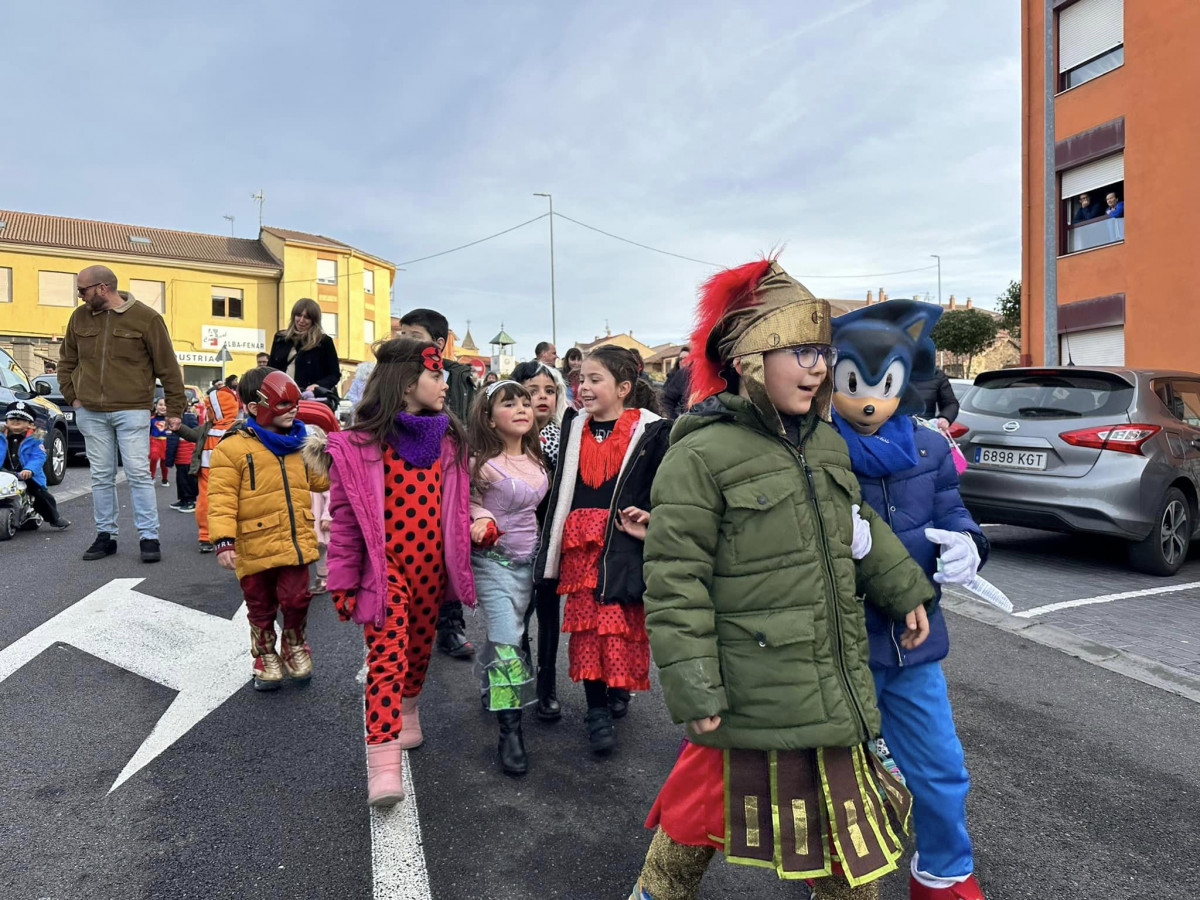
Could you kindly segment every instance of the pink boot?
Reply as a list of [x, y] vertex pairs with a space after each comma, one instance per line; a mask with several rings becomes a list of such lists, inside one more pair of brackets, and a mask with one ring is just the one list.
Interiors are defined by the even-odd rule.
[[368, 803], [374, 807], [391, 807], [403, 800], [405, 796], [402, 783], [402, 750], [397, 739], [381, 744], [367, 744], [366, 751], [368, 778]]
[[981, 887], [972, 873], [967, 879], [952, 886], [944, 888], [932, 888], [920, 883], [914, 875], [910, 879], [910, 900], [985, 900]]
[[403, 698], [401, 704], [401, 715], [402, 719], [401, 730], [396, 742], [402, 749], [409, 750], [419, 747], [424, 742], [419, 719], [418, 704], [418, 697], [412, 698]]

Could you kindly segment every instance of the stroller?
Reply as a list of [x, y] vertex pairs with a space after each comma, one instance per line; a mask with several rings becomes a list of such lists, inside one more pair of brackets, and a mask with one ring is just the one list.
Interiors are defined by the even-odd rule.
[[12, 473], [0, 471], [0, 541], [10, 540], [18, 530], [35, 530], [43, 523], [40, 515], [36, 512], [25, 484]]

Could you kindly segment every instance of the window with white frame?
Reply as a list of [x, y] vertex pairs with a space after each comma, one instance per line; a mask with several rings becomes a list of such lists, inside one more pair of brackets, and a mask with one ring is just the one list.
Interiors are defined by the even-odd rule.
[[337, 284], [338, 278], [336, 260], [324, 259], [317, 259], [317, 282], [321, 284]]
[[363, 293], [374, 294], [374, 270], [364, 269], [363, 274]]
[[321, 326], [325, 333], [331, 337], [337, 338], [338, 334], [338, 314], [322, 311], [321, 318]]
[[212, 287], [212, 316], [218, 318], [234, 318], [239, 319], [243, 318], [243, 290], [237, 289], [216, 286]]
[[12, 268], [0, 267], [0, 303], [5, 303], [12, 302]]
[[364, 323], [364, 341], [368, 344], [373, 344], [376, 338], [375, 325], [374, 321], [366, 320]]
[[131, 279], [129, 283], [129, 292], [139, 301], [149, 306], [161, 314], [165, 313], [165, 283], [161, 281]]
[[1065, 240], [1060, 252], [1070, 253], [1124, 241], [1125, 209], [1125, 195], [1123, 150], [1061, 172], [1061, 193]]
[[1059, 90], [1063, 91], [1099, 77], [1123, 64], [1123, 0], [1077, 0], [1071, 4], [1063, 7], [1058, 14], [1058, 52]]
[[39, 288], [38, 305], [66, 307], [74, 307], [78, 299], [76, 287], [76, 276], [71, 273], [44, 271], [39, 271], [38, 276]]

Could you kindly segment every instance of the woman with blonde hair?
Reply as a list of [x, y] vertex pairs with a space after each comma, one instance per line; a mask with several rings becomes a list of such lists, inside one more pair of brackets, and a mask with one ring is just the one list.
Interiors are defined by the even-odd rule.
[[314, 399], [327, 400], [327, 392], [335, 395], [341, 376], [337, 352], [333, 339], [321, 329], [321, 308], [312, 298], [300, 298], [293, 307], [288, 327], [275, 335], [270, 354], [269, 366], [285, 372], [297, 382], [303, 392], [311, 394]]

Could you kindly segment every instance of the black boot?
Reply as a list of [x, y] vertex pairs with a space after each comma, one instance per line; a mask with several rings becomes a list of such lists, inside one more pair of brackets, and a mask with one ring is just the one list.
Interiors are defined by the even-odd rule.
[[537, 691], [538, 701], [536, 707], [536, 714], [540, 720], [555, 721], [560, 719], [562, 715], [562, 708], [556, 696], [556, 670], [552, 667], [543, 667], [538, 670], [537, 679]]
[[498, 710], [497, 715], [500, 730], [498, 748], [500, 763], [506, 775], [525, 775], [528, 771], [528, 760], [524, 746], [521, 726], [522, 710]]
[[607, 707], [589, 708], [585, 720], [589, 735], [590, 747], [593, 753], [600, 755], [607, 755], [616, 747], [616, 736], [610, 711]]
[[607, 692], [607, 699], [608, 707], [614, 720], [623, 718], [627, 714], [632, 695], [630, 691], [618, 688], [609, 688]]

